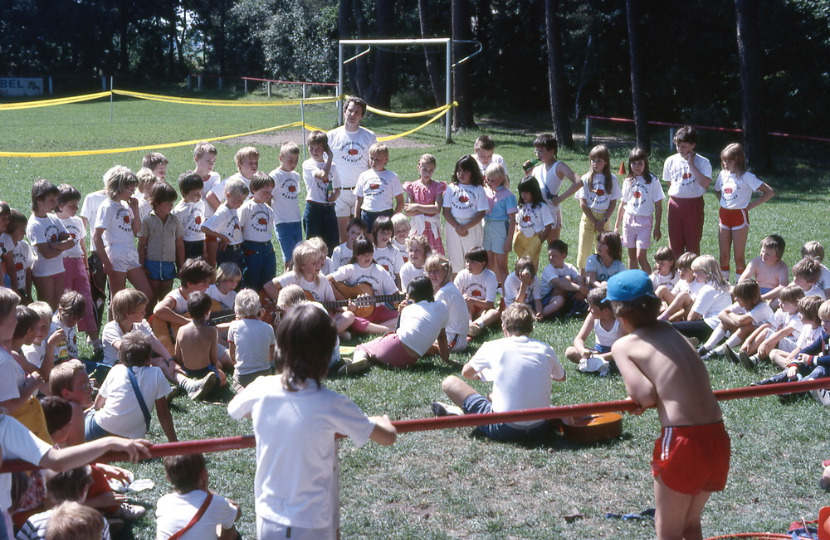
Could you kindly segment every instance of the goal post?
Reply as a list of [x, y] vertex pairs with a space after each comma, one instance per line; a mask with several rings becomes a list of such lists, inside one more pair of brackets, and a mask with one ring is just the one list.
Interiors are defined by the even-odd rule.
[[[446, 51], [445, 74], [445, 104], [450, 104], [452, 100], [451, 89], [452, 63], [451, 50], [452, 42], [451, 38], [414, 38], [410, 39], [369, 39], [339, 40], [338, 55], [338, 83], [341, 94], [344, 88], [344, 66], [347, 62], [365, 54], [368, 50], [344, 61], [343, 52], [344, 45], [365, 45], [370, 47], [374, 45], [403, 46], [421, 45], [426, 46], [437, 46], [444, 45]], [[447, 142], [451, 142], [451, 119], [452, 107], [446, 110], [445, 127], [445, 135]], [[342, 100], [338, 104], [338, 123], [342, 124], [343, 120], [342, 113]]]

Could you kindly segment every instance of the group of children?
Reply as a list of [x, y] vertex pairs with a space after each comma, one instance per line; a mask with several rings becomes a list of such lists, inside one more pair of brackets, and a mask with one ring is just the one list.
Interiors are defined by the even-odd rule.
[[[461, 376], [495, 383], [488, 399], [457, 377], [447, 377], [442, 387], [455, 406], [433, 403], [435, 414], [495, 412], [549, 406], [552, 380], [564, 380], [565, 372], [550, 346], [529, 338], [535, 322], [556, 314], [587, 315], [566, 356], [584, 371], [622, 373], [632, 398], [645, 408], [674, 390], [644, 388], [641, 373], [664, 369], [635, 356], [631, 338], [646, 327], [665, 340], [675, 330], [698, 341], [698, 354], [706, 360], [719, 354], [752, 368], [768, 358], [785, 371], [758, 384], [826, 375], [830, 278], [819, 242], [805, 244], [790, 283], [780, 236], [765, 237], [759, 258], [744, 264], [749, 210], [773, 197], [772, 189], [748, 172], [740, 145], [730, 145], [720, 154], [723, 167], [714, 188], [722, 204], [719, 219], [720, 261], [699, 252], [700, 199], [712, 180], [709, 162], [695, 153], [695, 130], [683, 127], [675, 137], [678, 153], [667, 160], [662, 176], [669, 184], [669, 247], [656, 251], [654, 273], [647, 254], [652, 240], [660, 240], [664, 193], [659, 179], [649, 172], [647, 153], [634, 148], [622, 187], [610, 170], [610, 152], [601, 145], [590, 151], [591, 169], [581, 178], [556, 157], [557, 139], [546, 133], [533, 140], [537, 160], [528, 164], [513, 196], [506, 165], [488, 136], [479, 137], [472, 153], [457, 160], [450, 183], [433, 180], [437, 160], [427, 153], [418, 160], [418, 180], [404, 183], [386, 167], [390, 152], [383, 143], [370, 146], [368, 168], [353, 187], [343, 188], [326, 133], [314, 130], [306, 140], [311, 157], [300, 166], [306, 193], [304, 214], [300, 210], [299, 147], [288, 142], [279, 149], [280, 166], [269, 174], [259, 172], [259, 151], [249, 146], [236, 152], [237, 173], [224, 180], [213, 170], [216, 147], [200, 142], [194, 149], [195, 169], [178, 177], [178, 192], [165, 181], [168, 162], [160, 153], [147, 154], [138, 173], [117, 165], [104, 174], [104, 189], [83, 197], [74, 187], [39, 180], [33, 184], [31, 217], [0, 203], [3, 280], [19, 294], [0, 303], [0, 313], [15, 314], [0, 358], [9, 368], [0, 405], [45, 443], [82, 445], [114, 435], [140, 441], [149, 429], [153, 409], [168, 440], [177, 440], [168, 402], [174, 384], [196, 400], [219, 386], [231, 385], [238, 394], [228, 406], [232, 417], [252, 416], [256, 434], [298, 429], [315, 435], [311, 444], [292, 448], [266, 437], [257, 437], [257, 533], [329, 536], [336, 510], [331, 501], [334, 432], [391, 445], [396, 432], [386, 417], [366, 418], [348, 399], [324, 389], [321, 381], [334, 366], [347, 375], [377, 364], [406, 368], [426, 354], [460, 352], [487, 327], [500, 322], [505, 338], [485, 344], [461, 370]], [[212, 508], [214, 520], [196, 520], [232, 538], [239, 508], [219, 497], [212, 504], [203, 459], [192, 456], [164, 462], [176, 491], [158, 510], [160, 538], [186, 526], [180, 506]], [[566, 262], [569, 246], [560, 239], [563, 200], [578, 198], [581, 212], [576, 266]], [[480, 427], [488, 437], [507, 440], [538, 438], [548, 431], [546, 421]], [[720, 411], [706, 403], [700, 415], [660, 409], [663, 425], [718, 424]], [[341, 237], [335, 206], [344, 189], [354, 193], [355, 212]], [[336, 343], [356, 332], [380, 336], [358, 346], [352, 359], [340, 359]], [[37, 394], [68, 402], [67, 422], [56, 428]], [[86, 333], [99, 356], [94, 361], [78, 362], [77, 329]], [[126, 504], [109, 504], [109, 516], [133, 517], [143, 511]], [[295, 497], [311, 488], [319, 513], [297, 507]], [[691, 377], [689, 387], [703, 388], [698, 364], [671, 375]], [[619, 305], [647, 297], [647, 318]], [[645, 270], [649, 286], [625, 271], [622, 248], [628, 249], [628, 268]], [[278, 276], [271, 234], [275, 234], [287, 272]], [[731, 247], [739, 277], [734, 288], [728, 283]], [[288, 475], [276, 462], [293, 464], [309, 476]], [[88, 371], [96, 371], [101, 383], [94, 401]], [[611, 286], [615, 276], [627, 276], [622, 291]], [[308, 427], [307, 413], [319, 419], [320, 431]], [[102, 326], [107, 288], [109, 292], [108, 323]], [[539, 260], [545, 246], [549, 263], [540, 271]], [[506, 266], [511, 250], [517, 255], [513, 272]], [[322, 478], [311, 487], [304, 478]], [[593, 330], [595, 346], [586, 345]]]

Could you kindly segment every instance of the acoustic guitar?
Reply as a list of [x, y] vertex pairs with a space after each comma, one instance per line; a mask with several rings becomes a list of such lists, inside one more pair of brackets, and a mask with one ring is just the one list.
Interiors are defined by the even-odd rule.
[[593, 415], [566, 417], [561, 419], [562, 423], [562, 429], [564, 436], [575, 442], [584, 443], [592, 443], [604, 440], [620, 437], [622, 434], [622, 415], [615, 413], [602, 413]]
[[366, 318], [370, 316], [374, 311], [376, 305], [386, 303], [394, 306], [406, 299], [406, 295], [399, 292], [383, 295], [376, 295], [371, 285], [367, 283], [359, 283], [353, 286], [340, 282], [335, 282], [334, 286], [348, 301], [320, 302], [329, 310], [348, 305], [350, 300], [357, 305], [357, 309], [353, 310], [356, 316]]
[[[175, 346], [177, 333], [183, 324], [165, 321], [154, 316], [149, 317], [149, 323], [154, 335], [165, 347], [172, 357], [175, 353]], [[208, 325], [215, 326], [220, 324], [229, 322], [235, 319], [235, 313], [231, 310], [223, 310], [221, 305], [216, 300], [212, 300], [211, 314], [207, 322]], [[189, 314], [186, 312], [181, 314], [183, 317], [190, 318]]]

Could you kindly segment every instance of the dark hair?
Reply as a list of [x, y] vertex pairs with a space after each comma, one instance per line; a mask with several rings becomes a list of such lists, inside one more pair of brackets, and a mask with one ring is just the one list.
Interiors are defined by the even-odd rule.
[[819, 317], [818, 313], [821, 305], [824, 301], [819, 295], [812, 295], [810, 296], [806, 296], [800, 299], [797, 304], [799, 314], [803, 317], [811, 321], [819, 321]]
[[456, 162], [452, 175], [451, 182], [456, 184], [459, 182], [456, 174], [459, 169], [470, 172], [471, 174], [471, 185], [482, 186], [484, 181], [481, 171], [476, 160], [468, 154], [463, 156]]
[[597, 236], [597, 242], [607, 245], [609, 249], [609, 254], [613, 260], [622, 260], [622, 245], [620, 236], [616, 233], [612, 231], [604, 231]]
[[685, 142], [686, 143], [697, 144], [698, 140], [698, 134], [695, 128], [691, 126], [682, 126], [675, 134], [674, 139], [674, 143], [677, 144]]
[[611, 302], [614, 313], [617, 318], [623, 318], [636, 329], [655, 324], [661, 309], [661, 300], [653, 296], [645, 295], [629, 301], [621, 302], [615, 301]]
[[250, 184], [250, 192], [252, 193], [261, 189], [269, 186], [273, 189], [275, 183], [272, 177], [263, 171], [259, 171], [253, 175]]
[[434, 301], [434, 294], [431, 282], [426, 276], [420, 276], [413, 279], [409, 284], [407, 288], [407, 292], [409, 299], [415, 302], [425, 301], [432, 302]]
[[524, 179], [520, 182], [517, 189], [519, 194], [518, 203], [521, 207], [525, 204], [522, 199], [521, 194], [524, 192], [530, 193], [532, 199], [530, 204], [533, 209], [544, 203], [544, 199], [542, 195], [539, 183], [537, 179], [531, 176]]
[[282, 383], [287, 391], [296, 391], [300, 385], [309, 379], [315, 380], [319, 389], [322, 380], [328, 372], [329, 362], [336, 342], [337, 332], [333, 319], [323, 310], [312, 304], [300, 304], [291, 309], [284, 317], [277, 328], [276, 337], [278, 346], [276, 356], [278, 367], [283, 370]]
[[153, 170], [160, 165], [165, 164], [169, 164], [169, 160], [162, 154], [158, 152], [152, 152], [145, 155], [142, 160], [142, 167]]
[[42, 200], [51, 195], [57, 196], [59, 193], [57, 186], [45, 179], [38, 179], [33, 183], [31, 190], [31, 208], [33, 212], [37, 212], [37, 202]]
[[58, 396], [46, 396], [39, 400], [42, 408], [47, 430], [50, 435], [56, 432], [69, 424], [72, 416], [72, 405], [65, 399]]
[[761, 302], [761, 294], [759, 286], [754, 280], [740, 281], [733, 289], [733, 294], [736, 299], [739, 299], [744, 301], [746, 309], [750, 310]]
[[630, 151], [628, 161], [628, 173], [627, 177], [633, 179], [634, 175], [631, 165], [634, 162], [639, 161], [643, 161], [644, 163], [643, 177], [647, 185], [650, 184], [654, 178], [649, 169], [649, 160], [648, 162], [649, 155], [643, 148], [636, 147]]
[[[604, 176], [604, 192], [610, 196], [613, 191], [613, 184], [615, 181], [610, 168], [610, 154], [607, 147], [604, 145], [596, 145], [589, 153], [589, 160], [601, 159], [606, 163], [601, 174]], [[587, 183], [591, 191], [594, 191], [593, 186], [593, 175], [595, 174], [592, 167], [587, 176]]]
[[46, 490], [49, 499], [56, 503], [60, 503], [66, 501], [73, 501], [77, 502], [83, 494], [83, 490], [93, 485], [93, 479], [91, 473], [91, 467], [88, 465], [78, 467], [57, 473], [46, 481]]
[[24, 305], [17, 305], [15, 314], [16, 316], [16, 323], [12, 338], [15, 340], [23, 338], [29, 331], [39, 323], [40, 319], [39, 315], [32, 309]]
[[86, 312], [86, 300], [83, 295], [76, 291], [68, 290], [61, 295], [58, 304], [59, 309], [65, 314], [77, 318], [81, 318]]
[[586, 301], [589, 306], [596, 306], [602, 309], [611, 309], [610, 302], [606, 299], [607, 293], [607, 288], [603, 285], [590, 290], [586, 298]]
[[141, 332], [136, 330], [125, 334], [122, 338], [118, 356], [120, 361], [128, 368], [144, 366], [151, 356], [152, 352], [152, 347], [149, 337]]
[[354, 244], [352, 257], [349, 263], [356, 264], [357, 262], [357, 257], [369, 253], [374, 253], [375, 247], [373, 243], [369, 239], [362, 235], [359, 235], [355, 240]]
[[23, 213], [18, 210], [14, 209], [10, 209], [8, 225], [7, 224], [6, 233], [9, 235], [15, 234], [19, 228], [25, 229], [27, 225], [28, 219]]
[[215, 271], [213, 267], [208, 264], [203, 258], [199, 257], [186, 260], [179, 271], [178, 276], [182, 286], [184, 286], [198, 283], [207, 279], [213, 279], [215, 275]]
[[204, 187], [204, 182], [200, 176], [193, 171], [188, 171], [178, 177], [178, 186], [182, 197], [186, 196], [189, 193], [198, 189], [201, 191]]
[[359, 97], [353, 96], [347, 99], [343, 106], [344, 112], [348, 108], [349, 104], [353, 103], [358, 106], [362, 108], [364, 117], [367, 110], [367, 105], [366, 101]]
[[195, 454], [167, 456], [162, 459], [167, 477], [177, 492], [182, 493], [187, 493], [200, 488], [199, 487], [202, 471], [206, 470], [206, 461], [202, 453]]
[[480, 246], [475, 246], [464, 254], [464, 258], [466, 261], [484, 263], [486, 268], [488, 262], [488, 258], [486, 249]]
[[152, 206], [168, 202], [175, 202], [177, 198], [177, 194], [174, 188], [165, 182], [163, 181], [157, 181], [151, 188], [148, 200]]
[[212, 304], [212, 298], [206, 293], [197, 291], [193, 293], [188, 297], [187, 302], [188, 312], [193, 320], [201, 320], [205, 318], [211, 310]]
[[372, 234], [376, 234], [380, 231], [385, 231], [389, 232], [394, 235], [394, 225], [391, 219], [387, 216], [378, 216], [374, 222], [372, 229]]
[[799, 277], [810, 283], [817, 283], [821, 275], [821, 267], [819, 262], [811, 257], [805, 257], [793, 266], [792, 271], [793, 278]]
[[528, 256], [524, 256], [517, 259], [514, 268], [514, 272], [518, 277], [520, 273], [525, 271], [529, 271], [531, 275], [535, 277], [537, 273], [537, 269], [534, 263], [532, 258]]
[[492, 138], [488, 135], [481, 135], [476, 139], [475, 146], [484, 150], [494, 150], [496, 147], [496, 145]]
[[353, 217], [349, 219], [347, 225], [346, 230], [350, 229], [354, 226], [358, 226], [364, 233], [367, 231], [368, 226], [366, 222], [362, 218], [358, 217]]
[[80, 201], [81, 197], [81, 193], [74, 187], [66, 183], [65, 183], [58, 186], [57, 207], [61, 207], [69, 202]]
[[558, 251], [564, 255], [568, 255], [568, 244], [563, 241], [559, 239], [555, 239], [548, 243], [548, 250], [554, 250]]
[[558, 142], [554, 134], [550, 133], [543, 133], [538, 135], [537, 135], [533, 142], [534, 147], [540, 146], [544, 146], [548, 150], [552, 150], [555, 154], [558, 149]]

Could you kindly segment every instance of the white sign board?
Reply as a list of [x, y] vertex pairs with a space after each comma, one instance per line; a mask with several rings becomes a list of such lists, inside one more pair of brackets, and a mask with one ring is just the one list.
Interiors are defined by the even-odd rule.
[[6, 78], [0, 77], [0, 96], [36, 96], [43, 95], [43, 78]]

